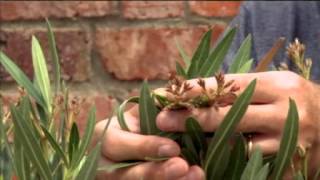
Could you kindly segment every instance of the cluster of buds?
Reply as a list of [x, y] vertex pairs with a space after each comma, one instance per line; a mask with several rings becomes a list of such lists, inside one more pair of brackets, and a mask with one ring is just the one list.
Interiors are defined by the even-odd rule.
[[181, 109], [189, 109], [193, 107], [190, 100], [191, 99], [187, 96], [187, 92], [191, 90], [193, 87], [182, 77], [175, 74], [170, 74], [170, 76], [169, 81], [164, 90], [165, 90], [166, 94], [165, 96], [162, 96], [156, 93], [155, 94], [157, 104], [159, 105], [161, 109], [172, 109], [170, 110], [176, 109], [174, 110]]
[[[309, 79], [310, 77], [310, 73], [312, 64], [312, 60], [309, 58], [304, 59], [305, 53], [305, 49], [306, 49], [304, 44], [300, 43], [298, 39], [294, 39], [296, 40], [288, 46], [287, 49], [287, 53], [290, 60], [294, 63], [297, 68], [299, 72], [304, 78]], [[288, 67], [286, 65], [282, 64], [281, 67], [282, 65], [281, 69], [289, 70], [288, 69]]]
[[239, 90], [239, 86], [235, 85], [233, 80], [225, 82], [225, 77], [223, 73], [219, 73], [214, 76], [217, 82], [217, 88], [209, 88], [206, 83], [203, 79], [199, 78], [197, 82], [201, 89], [201, 94], [195, 97], [191, 97], [187, 92], [193, 88], [183, 77], [175, 75], [171, 75], [169, 82], [164, 90], [167, 92], [165, 96], [162, 96], [154, 92], [154, 96], [158, 105], [162, 109], [167, 109], [171, 110], [184, 109], [198, 108], [205, 107], [213, 107], [218, 110], [219, 107], [222, 107], [232, 102], [236, 97], [235, 92]]
[[194, 97], [193, 104], [197, 107], [214, 107], [217, 111], [219, 107], [227, 106], [226, 105], [234, 101], [235, 98], [237, 97], [235, 93], [237, 91], [241, 88], [235, 84], [234, 85], [234, 80], [231, 80], [226, 82], [224, 74], [220, 72], [215, 75], [215, 80], [216, 78], [217, 85], [216, 89], [208, 88], [205, 83], [206, 82], [202, 79], [198, 79], [198, 83], [201, 88], [202, 88], [202, 94], [195, 98]]

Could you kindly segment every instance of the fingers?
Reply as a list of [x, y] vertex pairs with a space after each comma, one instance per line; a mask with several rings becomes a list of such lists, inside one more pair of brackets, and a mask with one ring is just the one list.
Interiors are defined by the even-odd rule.
[[[262, 135], [254, 136], [251, 139], [253, 145], [252, 149], [254, 152], [254, 149], [259, 148], [261, 149], [264, 155], [270, 155], [274, 154], [278, 151], [280, 144], [280, 139], [275, 136], [271, 136], [264, 134], [260, 134]], [[252, 153], [251, 151], [250, 153]]]
[[169, 157], [178, 156], [180, 152], [180, 149], [177, 143], [169, 139], [156, 136], [146, 135], [137, 134], [124, 131], [117, 129], [109, 129], [105, 137], [104, 141], [102, 145], [102, 151], [103, 155], [114, 161], [133, 160], [131, 159], [139, 160], [143, 160], [147, 157]]
[[183, 177], [181, 178], [178, 179], [180, 180], [204, 180], [205, 178], [205, 174], [203, 170], [198, 166], [191, 166], [189, 169], [188, 173]]
[[[109, 172], [99, 172], [98, 175], [98, 179], [107, 179], [128, 180], [138, 180], [143, 179], [150, 180], [148, 179], [157, 180], [175, 180], [183, 177], [188, 174], [189, 170], [189, 169], [188, 165], [186, 161], [178, 157], [175, 157], [163, 162], [147, 162], [134, 166], [122, 169], [116, 170], [112, 172], [108, 173]], [[200, 173], [198, 169], [192, 168], [192, 172], [195, 173], [195, 176], [198, 176]]]
[[[200, 124], [204, 131], [209, 132], [214, 132], [221, 123], [231, 107], [229, 106], [218, 108], [218, 111], [213, 108], [196, 108], [191, 110], [167, 111], [161, 111], [157, 117], [157, 124], [158, 128], [164, 131], [179, 132], [185, 131], [185, 122], [188, 117], [194, 117]], [[282, 117], [281, 114], [274, 112], [279, 112], [275, 105], [249, 105], [249, 106], [244, 116], [237, 127], [236, 131], [243, 132], [271, 132], [279, 129], [279, 124], [275, 123], [278, 119]]]

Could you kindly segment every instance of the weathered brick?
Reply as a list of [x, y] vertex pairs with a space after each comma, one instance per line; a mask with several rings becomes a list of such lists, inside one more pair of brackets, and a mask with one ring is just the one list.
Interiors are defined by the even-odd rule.
[[[192, 55], [193, 51], [196, 47], [200, 38], [208, 28], [207, 26], [189, 26], [187, 27], [181, 27], [177, 28], [173, 27], [164, 27], [132, 28], [111, 29], [109, 28], [98, 28], [96, 34], [96, 44], [101, 57], [101, 59], [107, 71], [114, 74], [116, 78], [124, 80], [145, 79], [167, 79], [169, 73], [175, 71], [175, 61], [180, 60], [182, 61], [179, 55], [174, 39], [176, 38], [184, 48], [189, 55]], [[224, 25], [215, 25], [213, 37], [214, 42], [224, 29]]]
[[184, 15], [184, 10], [183, 1], [148, 1], [150, 2], [144, 1], [146, 2], [140, 1], [123, 1], [122, 4], [122, 12], [124, 17], [130, 19], [148, 19], [161, 18], [176, 17], [180, 17]]
[[[90, 75], [91, 68], [90, 63], [90, 41], [87, 33], [83, 30], [79, 28], [63, 28], [59, 29], [55, 29], [54, 31], [56, 39], [57, 47], [60, 59], [64, 79], [68, 80], [77, 81], [83, 81], [89, 79]], [[32, 28], [28, 29], [22, 28], [17, 29], [0, 29], [0, 47], [4, 52], [8, 56], [21, 67], [26, 74], [31, 78], [33, 73], [31, 51], [31, 38], [33, 34], [38, 38], [43, 48], [48, 61], [51, 62], [51, 55], [48, 50], [49, 44], [48, 46], [47, 38], [46, 29], [38, 28]], [[0, 66], [0, 80], [5, 81], [10, 81], [12, 80], [8, 73], [4, 72], [3, 66]], [[50, 66], [50, 62], [48, 69], [52, 69]]]
[[202, 16], [211, 17], [231, 17], [237, 15], [239, 7], [241, 3], [241, 1], [195, 1], [190, 1], [189, 4], [191, 12]]
[[17, 20], [30, 20], [43, 19], [44, 17], [63, 18], [86, 17], [97, 17], [104, 16], [116, 13], [115, 2], [109, 1], [101, 2], [103, 1], [94, 1], [90, 2], [86, 1], [42, 1], [44, 2], [38, 1], [32, 1], [30, 2], [0, 2], [0, 20], [8, 21]]

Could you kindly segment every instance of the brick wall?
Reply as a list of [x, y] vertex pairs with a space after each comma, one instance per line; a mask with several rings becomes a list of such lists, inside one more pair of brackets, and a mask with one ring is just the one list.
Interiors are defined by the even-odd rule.
[[[110, 113], [112, 108], [120, 101], [129, 96], [137, 93], [142, 79], [148, 79], [153, 88], [162, 85], [168, 77], [168, 73], [175, 71], [175, 60], [181, 60], [175, 45], [175, 39], [177, 39], [190, 56], [200, 37], [211, 26], [215, 27], [213, 39], [214, 42], [230, 21], [237, 13], [240, 2], [226, 1], [151, 1], [147, 2], [137, 1], [71, 1], [67, 2], [43, 1], [41, 2], [0, 2], [0, 48], [10, 57], [31, 77], [33, 73], [31, 59], [31, 35], [35, 34], [40, 40], [46, 55], [48, 47], [44, 17], [48, 17], [53, 25], [62, 67], [63, 77], [67, 81], [73, 95], [79, 95], [87, 98], [87, 102], [84, 106], [80, 120], [85, 118], [87, 106], [92, 103], [96, 104], [98, 110], [97, 115], [99, 119], [103, 119]], [[16, 95], [16, 85], [0, 65], [0, 91], [8, 99], [13, 99]], [[48, 62], [50, 70], [50, 59], [48, 55]]]

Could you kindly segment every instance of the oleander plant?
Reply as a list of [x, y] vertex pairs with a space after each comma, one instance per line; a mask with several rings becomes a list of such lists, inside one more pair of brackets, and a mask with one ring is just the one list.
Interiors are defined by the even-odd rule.
[[48, 180], [85, 180], [94, 179], [97, 168], [97, 163], [100, 156], [100, 149], [102, 137], [94, 147], [90, 146], [95, 126], [95, 109], [93, 106], [89, 113], [86, 128], [81, 138], [78, 129], [76, 122], [77, 116], [82, 101], [77, 98], [70, 98], [68, 89], [65, 84], [61, 79], [59, 61], [54, 36], [49, 21], [47, 21], [48, 37], [54, 67], [53, 88], [51, 86], [45, 58], [39, 42], [33, 35], [31, 45], [33, 66], [34, 70], [34, 80], [32, 81], [2, 52], [0, 52], [0, 61], [2, 65], [12, 77], [19, 84], [19, 97], [17, 102], [9, 105], [9, 110], [4, 113], [2, 102], [0, 105], [0, 150], [1, 154], [0, 165], [1, 169], [0, 180], [7, 180], [16, 179], [23, 180], [35, 180], [39, 179]]
[[[177, 47], [185, 63], [176, 63], [176, 74], [172, 74], [165, 88], [170, 97], [149, 89], [147, 81], [143, 82], [139, 96], [126, 99], [117, 109], [116, 115], [120, 125], [123, 130], [129, 131], [124, 114], [127, 103], [139, 103], [140, 126], [142, 134], [163, 136], [175, 140], [181, 147], [181, 156], [191, 165], [198, 165], [203, 168], [206, 174], [206, 179], [251, 180], [282, 179], [285, 171], [290, 168], [294, 178], [300, 180], [308, 180], [306, 157], [308, 152], [297, 145], [299, 123], [299, 117], [295, 101], [288, 98], [289, 108], [280, 148], [277, 154], [265, 157], [259, 148], [255, 149], [248, 157], [247, 153], [246, 140], [247, 133], [235, 133], [235, 129], [245, 113], [255, 89], [256, 81], [252, 81], [238, 97], [236, 93], [239, 89], [234, 81], [225, 81], [221, 66], [236, 33], [237, 28], [230, 28], [219, 42], [212, 48], [211, 39], [212, 30], [206, 31], [190, 59], [178, 42]], [[167, 158], [160, 158], [146, 157], [145, 161], [126, 161], [104, 167], [98, 167], [98, 161], [104, 134], [100, 138], [98, 143], [91, 147], [91, 143], [95, 122], [95, 109], [91, 108], [84, 134], [81, 138], [75, 121], [80, 101], [69, 98], [68, 88], [60, 77], [60, 65], [54, 37], [49, 21], [47, 21], [49, 43], [54, 73], [52, 87], [42, 49], [36, 37], [32, 37], [31, 49], [34, 72], [34, 80], [30, 80], [10, 58], [0, 51], [0, 63], [18, 84], [20, 96], [17, 102], [10, 105], [6, 112], [0, 102], [0, 180], [14, 179], [31, 180], [41, 179], [52, 180], [94, 179], [96, 171], [115, 171], [121, 168], [127, 168], [148, 161], [163, 161]], [[194, 117], [187, 118], [185, 123], [186, 133], [173, 133], [163, 132], [158, 129], [155, 122], [156, 116], [161, 110], [176, 111], [183, 109], [211, 107], [218, 109], [223, 106], [230, 98], [235, 102], [216, 131], [211, 133], [205, 133]], [[250, 57], [251, 43], [250, 34], [242, 43], [227, 73], [247, 73], [252, 71], [253, 61]], [[303, 77], [309, 78], [311, 63], [310, 59], [304, 59], [304, 46], [297, 40], [287, 48], [290, 57]], [[188, 98], [184, 95], [193, 87], [186, 81], [190, 79], [197, 79], [202, 92], [198, 97]], [[208, 88], [203, 78], [214, 76], [217, 82], [217, 87], [213, 89]], [[257, 70], [266, 69], [272, 57], [271, 55], [259, 64]], [[292, 159], [297, 154], [302, 160], [302, 165], [300, 169], [292, 164]], [[287, 69], [287, 65], [282, 65], [279, 69]], [[315, 180], [320, 177], [320, 172], [314, 178]], [[108, 122], [104, 132], [108, 129]], [[268, 52], [274, 54], [275, 50]]]

